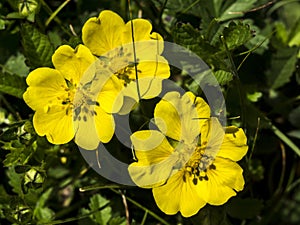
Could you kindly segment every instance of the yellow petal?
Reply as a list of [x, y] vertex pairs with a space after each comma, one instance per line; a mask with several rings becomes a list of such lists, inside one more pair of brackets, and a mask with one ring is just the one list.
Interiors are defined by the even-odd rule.
[[131, 136], [131, 140], [135, 150], [136, 151], [136, 155], [138, 159], [138, 164], [141, 166], [146, 166], [160, 162], [169, 157], [172, 153], [173, 152], [173, 148], [169, 143], [165, 137], [161, 132], [154, 130], [144, 130], [142, 131], [138, 131], [132, 134]]
[[[122, 94], [127, 101], [123, 101], [122, 111], [118, 113], [125, 114], [126, 114], [130, 112], [139, 101], [141, 97], [141, 99], [150, 99], [158, 96], [160, 93], [162, 89], [162, 83], [163, 79], [159, 78], [145, 77], [146, 78], [141, 78], [137, 81], [139, 82], [133, 81], [122, 90]], [[138, 88], [139, 89], [140, 97], [138, 94]]]
[[205, 180], [200, 181], [199, 186], [197, 190], [199, 194], [202, 194], [205, 199], [209, 204], [216, 205], [221, 205], [228, 201], [231, 197], [236, 195], [236, 192], [233, 190], [240, 191], [243, 189], [244, 184], [244, 180], [242, 174], [243, 170], [238, 164], [230, 160], [217, 157], [214, 162], [216, 169], [209, 169], [207, 173], [208, 181], [203, 181]]
[[180, 141], [181, 139], [181, 118], [180, 118], [178, 110], [176, 108], [177, 105], [180, 105], [180, 94], [177, 92], [168, 92], [163, 98], [156, 106], [154, 112], [155, 123], [158, 127], [166, 136], [170, 137], [175, 140]]
[[[112, 115], [106, 113], [98, 106], [94, 107], [96, 108], [91, 107], [88, 109], [89, 111], [88, 113], [80, 112], [76, 118], [78, 118], [74, 122], [74, 126], [76, 127], [75, 140], [76, 144], [82, 148], [86, 150], [95, 150], [98, 146], [100, 142], [106, 143], [110, 141], [114, 133], [114, 121]], [[90, 113], [94, 111], [96, 113]]]
[[67, 86], [65, 81], [62, 75], [56, 70], [49, 68], [39, 68], [32, 71], [27, 77], [26, 81], [29, 86], [23, 96], [24, 101], [34, 110], [42, 110], [49, 104], [56, 104], [61, 103], [62, 100], [59, 100], [59, 98], [67, 94], [66, 90]]
[[109, 113], [115, 113], [119, 111], [123, 104], [123, 96], [122, 92], [123, 86], [121, 82], [115, 75], [111, 75], [110, 78], [106, 79], [105, 77], [102, 78], [107, 80], [103, 81], [100, 80], [102, 79], [100, 79], [95, 82], [99, 82], [99, 87], [95, 88], [94, 86], [94, 91], [97, 90], [96, 93], [98, 93], [98, 100], [102, 109], [106, 112]]
[[128, 171], [132, 179], [138, 186], [146, 188], [158, 186], [164, 183], [169, 177], [172, 172], [174, 164], [176, 163], [177, 159], [173, 154], [173, 148], [168, 142], [164, 135], [158, 131], [154, 130], [146, 130], [142, 131], [138, 131], [131, 135], [131, 138], [135, 153], [138, 161], [129, 165]]
[[204, 121], [204, 123], [202, 127], [201, 128], [201, 145], [205, 147], [205, 154], [209, 156], [210, 157], [214, 158], [218, 155], [221, 150], [221, 148], [224, 138], [225, 134], [224, 129], [217, 118], [213, 117], [211, 119]]
[[201, 98], [200, 97], [196, 97], [192, 92], [188, 92], [183, 96], [188, 96], [189, 98], [193, 103], [196, 108], [198, 116], [200, 117], [198, 119], [199, 121], [201, 127], [206, 120], [206, 119], [210, 118], [210, 108], [208, 104]]
[[124, 21], [120, 16], [113, 12], [108, 10], [103, 10], [100, 14], [98, 18], [94, 17], [89, 19], [84, 25], [82, 29], [82, 39], [84, 44], [91, 50], [94, 55], [100, 56], [108, 51], [120, 46], [121, 44], [121, 39], [124, 27]]
[[38, 135], [42, 136], [46, 135], [48, 141], [54, 144], [63, 144], [67, 143], [73, 139], [74, 135], [73, 121], [72, 118], [71, 113], [67, 115], [65, 110], [62, 109], [62, 106], [52, 106], [48, 111], [47, 113], [44, 113], [44, 111], [36, 111], [33, 118], [33, 124], [36, 131]]
[[224, 137], [223, 144], [222, 142], [221, 148], [218, 154], [219, 157], [227, 158], [233, 160], [233, 161], [237, 161], [241, 160], [243, 156], [247, 153], [248, 148], [247, 143], [247, 138], [244, 132], [241, 128], [234, 127], [230, 127], [230, 129], [235, 129], [234, 133], [226, 133]]
[[[74, 121], [75, 131], [75, 143], [81, 148], [85, 150], [96, 150], [100, 142], [100, 140], [98, 136], [94, 119], [90, 114], [86, 114], [88, 115], [81, 115], [79, 120]], [[85, 119], [82, 118], [84, 117]]]
[[112, 115], [107, 113], [100, 107], [96, 107], [95, 109], [96, 113], [95, 120], [96, 125], [97, 133], [101, 142], [106, 143], [108, 143], [111, 139], [113, 137], [115, 126], [114, 120]]
[[[127, 22], [122, 36], [122, 43], [125, 44], [131, 43], [135, 42], [136, 44], [135, 49], [138, 56], [140, 52], [145, 52], [146, 48], [152, 54], [154, 53], [159, 55], [162, 53], [163, 49], [163, 39], [159, 34], [155, 32], [151, 33], [152, 29], [152, 26], [150, 22], [144, 19], [134, 19], [134, 20]], [[132, 35], [132, 30], [133, 32], [134, 35]], [[142, 42], [140, 43], [136, 43], [136, 42]]]
[[[170, 68], [166, 60], [161, 56], [157, 56], [156, 58], [150, 61], [147, 60], [143, 61], [143, 60], [137, 65], [137, 69], [139, 72], [138, 74], [138, 78], [150, 77], [155, 78], [169, 78], [170, 74]], [[133, 79], [135, 79], [135, 72], [133, 69], [133, 73], [132, 73], [130, 78]]]
[[187, 178], [185, 183], [183, 180], [183, 174], [180, 170], [179, 172], [175, 174], [168, 180], [166, 184], [159, 187], [153, 188], [153, 195], [157, 205], [163, 212], [169, 215], [175, 215], [179, 210], [184, 217], [189, 217], [195, 215], [201, 208], [205, 206], [206, 202], [197, 194], [196, 190], [197, 186], [192, 183], [192, 177]]
[[93, 78], [95, 71], [95, 67], [94, 63], [95, 61], [95, 57], [91, 53], [88, 48], [82, 45], [77, 46], [76, 50], [67, 45], [63, 45], [58, 48], [55, 52], [52, 57], [53, 64], [55, 68], [61, 72], [65, 79], [69, 80], [72, 84], [78, 84], [83, 76], [85, 80], [89, 80]]
[[195, 98], [191, 98], [191, 94], [187, 93], [182, 96], [182, 98], [178, 92], [168, 92], [163, 98], [157, 105], [154, 112], [155, 122], [161, 131], [169, 137], [179, 141], [183, 141], [187, 144], [195, 143], [196, 139], [200, 133], [200, 128], [209, 117], [209, 108], [203, 99], [194, 97]]

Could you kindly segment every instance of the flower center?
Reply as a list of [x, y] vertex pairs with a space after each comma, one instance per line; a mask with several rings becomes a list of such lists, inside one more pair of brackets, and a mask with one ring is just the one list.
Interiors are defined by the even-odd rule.
[[58, 101], [52, 102], [54, 101], [49, 101], [45, 109], [46, 114], [48, 112], [55, 106], [61, 107], [61, 110], [65, 112], [67, 116], [73, 116], [74, 121], [78, 120], [79, 121], [84, 120], [82, 121], [86, 122], [89, 116], [97, 115], [96, 111], [94, 110], [94, 106], [99, 106], [98, 102], [91, 98], [95, 96], [90, 90], [90, 84], [88, 83], [84, 85], [80, 85], [80, 88], [75, 82], [74, 84], [72, 80], [67, 82], [67, 87], [63, 86], [65, 93], [62, 95], [57, 97]]
[[89, 82], [81, 87], [76, 88], [76, 92], [73, 104], [74, 109], [74, 113], [73, 117], [74, 121], [78, 120], [79, 121], [83, 120], [85, 122], [88, 120], [89, 116], [93, 116], [97, 115], [96, 111], [94, 109], [95, 106], [100, 106], [99, 102], [98, 102], [92, 98], [92, 97], [96, 96], [90, 91]]
[[216, 168], [217, 167], [213, 164], [214, 158], [214, 157], [209, 155], [205, 152], [205, 148], [202, 146], [197, 146], [192, 154], [192, 155], [183, 168], [182, 166], [183, 176], [183, 181], [186, 182], [187, 177], [193, 177], [193, 181], [194, 185], [198, 185], [198, 180], [201, 181], [208, 181], [209, 179], [207, 175], [207, 171], [210, 170], [215, 170]]
[[[100, 62], [100, 66], [107, 69], [119, 78], [122, 82], [124, 86], [125, 86], [136, 79], [135, 73], [136, 73], [135, 67], [138, 66], [138, 62], [134, 63], [132, 59], [133, 57], [133, 53], [129, 52], [128, 49], [122, 47], [107, 53], [107, 56], [103, 56], [99, 57]], [[141, 70], [137, 70], [138, 73], [141, 73]]]
[[178, 169], [183, 171], [183, 181], [186, 182], [187, 177], [193, 176], [193, 182], [195, 185], [200, 181], [208, 181], [207, 170], [216, 170], [216, 166], [213, 163], [215, 157], [208, 155], [205, 151], [206, 147], [204, 142], [204, 146], [200, 146], [200, 141], [194, 145], [188, 145], [183, 142], [185, 141], [177, 141], [168, 137], [167, 136], [168, 141], [173, 147], [175, 149], [175, 153], [177, 158], [178, 159], [176, 163], [173, 167], [174, 170]]

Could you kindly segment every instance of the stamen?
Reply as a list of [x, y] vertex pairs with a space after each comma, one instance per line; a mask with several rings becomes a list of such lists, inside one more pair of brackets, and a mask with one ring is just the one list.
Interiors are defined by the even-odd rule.
[[212, 163], [209, 167], [209, 169], [214, 170], [216, 169], [216, 166], [213, 164]]
[[192, 184], [197, 185], [198, 180], [197, 179], [194, 175], [193, 182], [194, 183]]

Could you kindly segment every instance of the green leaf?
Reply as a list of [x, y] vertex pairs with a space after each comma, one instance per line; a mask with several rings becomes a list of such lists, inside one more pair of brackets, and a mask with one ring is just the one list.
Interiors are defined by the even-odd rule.
[[[89, 208], [90, 206], [91, 211], [95, 211], [96, 212], [91, 215], [91, 217], [95, 223], [102, 225], [106, 225], [112, 216], [111, 213], [111, 207], [107, 206], [106, 205], [110, 202], [106, 199], [104, 198], [99, 194], [97, 194], [93, 196], [90, 198]], [[104, 209], [101, 209], [102, 208]]]
[[4, 166], [9, 167], [9, 166], [22, 165], [26, 165], [33, 154], [34, 152], [32, 148], [24, 146], [18, 140], [14, 140], [12, 141], [4, 144], [3, 149], [10, 150], [10, 153], [7, 154], [5, 159], [3, 162]]
[[0, 30], [4, 30], [5, 28], [5, 20], [1, 19], [0, 20]]
[[24, 94], [26, 87], [27, 89], [27, 85], [25, 81], [25, 78], [14, 74], [13, 75], [7, 74], [9, 73], [4, 73], [0, 71], [0, 92], [14, 96], [18, 98], [22, 98], [23, 92]]
[[242, 0], [230, 1], [226, 0], [228, 1], [223, 1], [225, 6], [224, 8], [225, 8], [222, 12], [219, 18], [217, 18], [221, 21], [223, 21], [235, 18], [242, 17], [246, 11], [247, 11], [253, 8], [254, 4], [258, 1], [256, 0]]
[[[245, 24], [239, 21], [240, 22], [230, 22], [229, 26], [224, 28], [223, 34], [228, 48], [230, 50], [232, 50], [246, 43], [253, 37], [252, 33], [248, 24]], [[225, 49], [223, 45], [220, 45], [221, 49], [225, 50]]]
[[296, 108], [291, 111], [289, 115], [289, 120], [292, 125], [298, 128], [300, 128], [300, 106]]
[[109, 222], [108, 225], [126, 225], [126, 218], [122, 217], [118, 217], [120, 216], [116, 217], [112, 217]]
[[300, 130], [293, 130], [287, 133], [290, 137], [292, 137], [300, 139]]
[[257, 102], [259, 99], [260, 98], [262, 97], [262, 93], [260, 92], [255, 92], [253, 93], [247, 93], [247, 97], [249, 101], [253, 102]]
[[24, 19], [26, 16], [23, 15], [18, 12], [13, 12], [11, 13], [10, 13], [6, 15], [6, 18], [11, 19]]
[[227, 205], [226, 210], [229, 215], [234, 218], [241, 219], [241, 220], [255, 218], [253, 217], [258, 216], [263, 207], [263, 203], [261, 200], [255, 199], [249, 199], [251, 198], [244, 199], [238, 198], [234, 198], [230, 200]]
[[277, 51], [272, 57], [271, 62], [270, 69], [266, 72], [268, 84], [269, 84], [270, 88], [275, 89], [281, 87], [285, 84], [289, 82], [292, 75], [296, 68], [298, 49], [299, 48], [282, 48]]
[[[250, 49], [256, 48], [254, 52], [261, 55], [269, 48], [268, 44], [269, 45], [270, 40], [268, 36], [271, 32], [272, 27], [270, 26], [266, 26], [266, 27], [262, 29], [255, 25], [253, 20], [249, 19], [245, 19], [247, 20], [243, 20], [244, 25], [245, 24], [249, 24], [251, 29], [251, 32], [254, 36], [249, 41], [245, 43], [245, 48], [246, 46], [249, 50]], [[259, 45], [259, 47], [257, 48], [256, 47]]]
[[289, 35], [289, 41], [288, 45], [291, 47], [292, 46], [300, 46], [300, 17], [297, 22], [292, 29]]
[[17, 174], [15, 171], [14, 167], [9, 167], [6, 173], [9, 179], [9, 184], [12, 188], [13, 192], [14, 192], [20, 196], [23, 196], [22, 183], [23, 185], [23, 174]]
[[7, 70], [8, 73], [15, 74], [21, 76], [27, 76], [29, 72], [29, 69], [25, 63], [25, 59], [24, 55], [19, 52], [18, 51], [16, 55], [12, 55], [7, 61], [4, 66], [3, 69], [5, 71]]
[[233, 76], [234, 75], [230, 72], [228, 72], [223, 70], [219, 70], [214, 73], [214, 74], [217, 80], [220, 85], [225, 85], [229, 83], [231, 80], [232, 82]]
[[203, 60], [212, 67], [221, 69], [226, 70], [227, 66], [226, 65], [222, 59], [218, 54], [219, 49], [214, 46], [210, 45], [210, 43], [201, 35], [200, 31], [194, 28], [189, 24], [178, 24], [173, 30], [173, 34], [175, 43], [185, 47], [190, 50], [196, 54]]
[[46, 207], [46, 203], [50, 196], [52, 192], [52, 188], [49, 188], [48, 190], [43, 193], [36, 203], [35, 210], [34, 208], [33, 214], [34, 218], [35, 218], [40, 222], [49, 222], [53, 219], [54, 215], [54, 213], [50, 208]]
[[41, 33], [32, 25], [28, 23], [26, 23], [21, 26], [22, 43], [24, 51], [24, 55], [25, 55], [28, 61], [29, 67], [34, 68], [46, 66], [50, 67], [52, 64], [51, 59], [52, 55], [54, 52], [54, 48], [49, 39], [46, 35]]

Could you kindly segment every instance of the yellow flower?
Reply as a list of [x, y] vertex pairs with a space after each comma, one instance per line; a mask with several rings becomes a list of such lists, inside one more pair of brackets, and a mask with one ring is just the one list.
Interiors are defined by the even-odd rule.
[[168, 78], [170, 74], [169, 66], [165, 58], [161, 55], [163, 51], [163, 38], [156, 32], [151, 33], [152, 27], [151, 23], [144, 19], [135, 19], [125, 23], [121, 17], [112, 11], [105, 10], [100, 13], [98, 18], [94, 17], [89, 19], [84, 25], [82, 29], [82, 37], [84, 45], [88, 47], [94, 55], [98, 56], [102, 68], [106, 68], [111, 71], [111, 75], [115, 83], [114, 85], [119, 88], [113, 93], [111, 92], [110, 100], [100, 98], [104, 111], [114, 113], [120, 111], [121, 107], [126, 108], [129, 104], [123, 102], [126, 96], [137, 101], [141, 98], [145, 99], [155, 97], [161, 92], [162, 86], [162, 80]]
[[132, 180], [139, 186], [145, 188], [152, 188], [154, 198], [159, 208], [168, 215], [176, 214], [179, 210], [184, 217], [189, 217], [196, 214], [199, 210], [207, 204], [216, 205], [222, 205], [230, 198], [236, 195], [236, 191], [242, 191], [244, 184], [244, 180], [242, 175], [243, 169], [235, 162], [240, 160], [247, 153], [246, 137], [242, 129], [232, 126], [224, 129], [216, 118], [210, 118], [210, 111], [209, 107], [202, 98], [196, 97], [190, 92], [188, 92], [182, 96], [176, 92], [168, 92], [157, 105], [154, 112], [154, 121], [159, 130], [144, 130], [135, 132], [131, 137], [132, 141], [138, 161], [131, 164], [128, 169]]
[[[52, 57], [52, 61], [55, 69], [45, 67], [36, 69], [29, 74], [26, 81], [29, 86], [23, 96], [25, 101], [35, 112], [33, 119], [33, 124], [38, 135], [42, 136], [46, 135], [48, 141], [54, 144], [63, 144], [69, 142], [75, 137], [75, 142], [81, 147], [87, 149], [93, 149], [97, 148], [99, 141], [107, 143], [112, 137], [114, 132], [114, 121], [112, 116], [104, 111], [99, 105], [98, 89], [91, 88], [90, 81], [95, 79], [97, 60], [92, 54], [89, 49], [80, 44], [74, 51], [70, 46], [64, 45], [56, 50]], [[114, 83], [110, 80], [105, 83]]]

